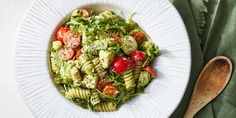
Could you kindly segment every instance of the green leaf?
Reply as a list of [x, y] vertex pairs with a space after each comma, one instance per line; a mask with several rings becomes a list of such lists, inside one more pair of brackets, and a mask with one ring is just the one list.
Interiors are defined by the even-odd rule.
[[85, 109], [88, 109], [89, 107], [89, 105], [87, 104], [89, 104], [87, 100], [86, 100], [77, 99], [73, 101], [75, 104], [80, 106]]

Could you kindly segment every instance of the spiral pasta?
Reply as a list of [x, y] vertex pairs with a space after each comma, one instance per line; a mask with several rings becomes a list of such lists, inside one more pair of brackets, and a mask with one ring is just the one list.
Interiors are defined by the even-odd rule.
[[100, 63], [101, 63], [103, 68], [108, 68], [114, 58], [115, 55], [114, 52], [110, 51], [105, 51], [107, 50], [103, 51], [105, 50], [100, 50], [99, 53], [99, 57]]
[[141, 71], [138, 81], [137, 88], [139, 88], [143, 87], [147, 85], [151, 79], [151, 75], [147, 72], [145, 71]]
[[84, 86], [88, 88], [95, 89], [98, 79], [98, 76], [95, 74], [91, 75], [85, 75], [84, 77], [84, 81], [83, 79], [82, 84], [84, 84]]
[[81, 69], [82, 66], [79, 60], [73, 60], [74, 65], [77, 69]]
[[100, 61], [98, 57], [94, 59], [93, 58], [92, 63], [93, 63], [95, 72], [99, 73], [99, 74], [104, 71], [104, 67], [103, 69], [101, 62], [100, 64]]
[[[117, 31], [113, 31], [111, 30], [106, 33], [110, 36], [108, 37], [113, 37], [114, 35], [118, 35], [118, 32]], [[121, 35], [121, 34], [120, 33], [120, 35]]]
[[78, 67], [77, 69], [74, 65], [74, 68], [73, 66], [70, 72], [71, 72], [71, 77], [75, 86], [79, 86], [80, 81], [81, 83], [82, 78], [80, 73], [78, 69]]
[[87, 45], [83, 47], [83, 51], [81, 52], [86, 53], [88, 53], [94, 55], [98, 55], [99, 51], [103, 49], [106, 49], [108, 46], [108, 42], [105, 40], [98, 40], [94, 41], [91, 45]]
[[98, 93], [99, 92], [94, 91], [96, 92], [93, 92], [90, 98], [90, 101], [92, 105], [95, 105], [101, 102], [100, 97]]
[[86, 64], [85, 62], [81, 69], [81, 71], [82, 71], [87, 74], [92, 74], [92, 71], [94, 67], [91, 61], [87, 61]]
[[[89, 45], [85, 45], [84, 47], [83, 45], [83, 49], [82, 52], [85, 53], [94, 55], [98, 55], [99, 49], [97, 47]], [[98, 41], [98, 40], [97, 39], [97, 41]]]
[[115, 111], [116, 109], [116, 104], [113, 102], [100, 102], [100, 103], [94, 106], [94, 111], [103, 112]]
[[77, 99], [77, 98], [81, 99], [85, 99], [85, 100], [89, 98], [91, 93], [89, 89], [77, 88], [73, 88], [69, 89], [69, 90], [65, 92], [65, 97], [69, 99]]
[[94, 57], [85, 53], [84, 53], [80, 55], [78, 60], [80, 64], [81, 65], [82, 65], [88, 61], [93, 59]]
[[79, 84], [82, 80], [81, 74], [79, 70], [78, 63], [78, 61], [74, 60], [69, 60], [71, 61], [64, 62], [60, 69], [60, 74], [61, 78], [63, 78], [65, 80], [73, 80], [73, 84], [76, 86], [80, 85]]
[[[159, 48], [154, 43], [143, 37], [149, 38], [132, 18], [133, 14], [126, 20], [110, 11], [99, 12], [95, 12], [84, 9], [76, 9], [71, 15], [67, 22], [57, 29], [56, 34], [57, 36], [51, 41], [50, 54], [50, 64], [54, 77], [53, 82], [60, 87], [58, 87], [65, 97], [74, 103], [86, 109], [99, 112], [117, 111], [118, 106], [130, 100], [133, 96], [142, 91], [156, 74], [154, 68], [149, 64], [153, 59], [159, 55]], [[147, 71], [152, 71], [151, 75]]]
[[79, 56], [79, 60], [82, 66], [81, 69], [81, 71], [87, 74], [92, 74], [92, 71], [94, 67], [91, 61], [90, 61], [92, 57], [87, 56], [89, 55], [83, 54]]
[[69, 60], [71, 61], [67, 61], [66, 64], [63, 64], [67, 66], [66, 70], [69, 74], [68, 73], [70, 79], [71, 77], [72, 79], [75, 83], [79, 83], [77, 82], [82, 80], [82, 78], [79, 70], [80, 68], [80, 66], [78, 60]]
[[137, 50], [138, 46], [138, 45], [135, 39], [131, 36], [126, 36], [122, 38], [122, 47], [121, 48], [125, 54], [130, 55], [130, 53]]
[[136, 86], [135, 81], [134, 77], [133, 79], [133, 74], [131, 69], [130, 69], [125, 72], [123, 74], [124, 83], [127, 90], [131, 90], [132, 89]]
[[94, 55], [96, 56], [98, 55], [100, 50], [104, 50], [111, 46], [112, 46], [116, 43], [113, 38], [106, 38], [104, 39], [96, 40], [89, 45], [85, 45], [83, 48], [82, 52], [88, 54]]
[[134, 73], [134, 77], [135, 81], [138, 79], [140, 74], [141, 70], [143, 64], [142, 61], [135, 61], [136, 67], [135, 65]]
[[60, 70], [62, 63], [63, 63], [58, 54], [58, 52], [51, 52], [50, 56], [51, 58], [50, 62], [51, 60], [51, 65], [52, 71], [56, 74], [58, 74]]

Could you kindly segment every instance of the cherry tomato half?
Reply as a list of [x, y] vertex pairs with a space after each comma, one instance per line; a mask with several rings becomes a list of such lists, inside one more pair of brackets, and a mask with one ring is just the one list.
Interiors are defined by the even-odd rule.
[[150, 66], [148, 66], [143, 69], [144, 70], [151, 74], [153, 78], [156, 78], [157, 77], [157, 73], [156, 73], [155, 69]]
[[59, 50], [59, 54], [63, 61], [64, 60], [69, 60], [73, 58], [74, 54], [74, 50], [72, 48], [66, 47], [64, 47]]
[[61, 27], [61, 29], [60, 27], [56, 33], [56, 38], [57, 40], [62, 42], [63, 44], [63, 38], [65, 33], [69, 31], [70, 29], [65, 27]]
[[112, 62], [111, 66], [113, 70], [114, 71], [118, 74], [119, 74], [127, 70], [129, 63], [128, 59], [124, 56], [118, 56], [118, 58], [117, 56], [113, 62]]
[[136, 40], [138, 43], [139, 44], [140, 44], [145, 41], [147, 41], [147, 39], [144, 33], [140, 31], [136, 31], [138, 32], [133, 32], [132, 35]]
[[137, 50], [133, 52], [132, 51], [130, 55], [132, 59], [138, 61], [142, 61], [146, 59], [145, 52], [138, 50]]
[[101, 78], [98, 82], [97, 87], [98, 90], [103, 91], [103, 90], [108, 83], [106, 82], [102, 79]]
[[80, 45], [81, 41], [81, 36], [78, 34], [74, 34], [70, 31], [72, 30], [67, 31], [64, 35], [63, 40], [63, 41], [66, 47], [70, 47], [74, 49], [75, 48], [76, 48]]
[[111, 83], [109, 84], [108, 84], [104, 87], [103, 92], [104, 94], [112, 96], [115, 95], [115, 94], [117, 90], [115, 86]]

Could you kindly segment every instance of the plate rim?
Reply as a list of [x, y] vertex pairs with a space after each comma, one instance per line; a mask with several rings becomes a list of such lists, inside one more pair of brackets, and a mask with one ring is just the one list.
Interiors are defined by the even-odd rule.
[[[38, 117], [35, 113], [32, 107], [28, 104], [26, 99], [24, 95], [23, 96], [23, 91], [19, 81], [17, 78], [16, 74], [17, 72], [17, 55], [16, 57], [17, 44], [19, 41], [18, 36], [23, 23], [27, 15], [29, 15], [29, 11], [31, 10], [33, 5], [36, 4], [40, 0], [32, 0], [30, 4], [31, 5], [28, 5], [26, 10], [24, 12], [23, 16], [22, 16], [20, 21], [16, 29], [17, 29], [16, 31], [14, 45], [14, 66], [15, 64], [14, 73], [15, 77], [14, 78], [16, 79], [17, 87], [19, 90], [24, 102], [27, 106], [27, 107], [33, 115], [34, 117]], [[175, 111], [178, 107], [183, 99], [185, 93], [187, 89], [189, 81], [190, 81], [191, 70], [192, 66], [192, 52], [191, 41], [189, 36], [188, 31], [182, 17], [175, 6], [168, 0], [166, 0], [170, 5], [174, 11], [178, 16], [180, 20], [179, 20], [181, 24], [181, 28], [182, 26], [184, 30], [184, 33], [187, 37], [188, 41], [187, 39], [189, 50], [189, 56], [188, 76], [187, 81], [185, 86], [183, 87], [184, 91], [181, 95], [181, 97], [178, 102], [178, 103], [174, 109], [169, 116], [171, 116]], [[88, 5], [93, 4], [95, 3], [88, 3]], [[68, 12], [67, 15], [69, 14]], [[65, 15], [64, 17], [66, 17]]]

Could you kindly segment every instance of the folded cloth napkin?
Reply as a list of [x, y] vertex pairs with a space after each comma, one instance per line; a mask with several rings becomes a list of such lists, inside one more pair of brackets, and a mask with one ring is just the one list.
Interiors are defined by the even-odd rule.
[[[192, 66], [189, 83], [186, 90], [185, 94], [181, 102], [177, 108], [171, 116], [171, 117], [176, 118], [183, 117], [189, 103], [193, 89], [195, 83], [201, 70], [206, 63], [211, 59], [216, 56], [221, 55], [229, 57], [233, 63], [233, 67], [235, 67], [236, 59], [236, 0], [176, 0], [172, 0], [173, 3], [181, 15], [187, 29], [189, 36], [191, 44], [192, 54]], [[233, 69], [231, 79], [226, 87], [221, 94], [212, 101], [207, 105], [200, 111], [194, 116], [197, 118], [214, 118], [216, 117], [232, 118], [236, 117], [236, 69]]]

